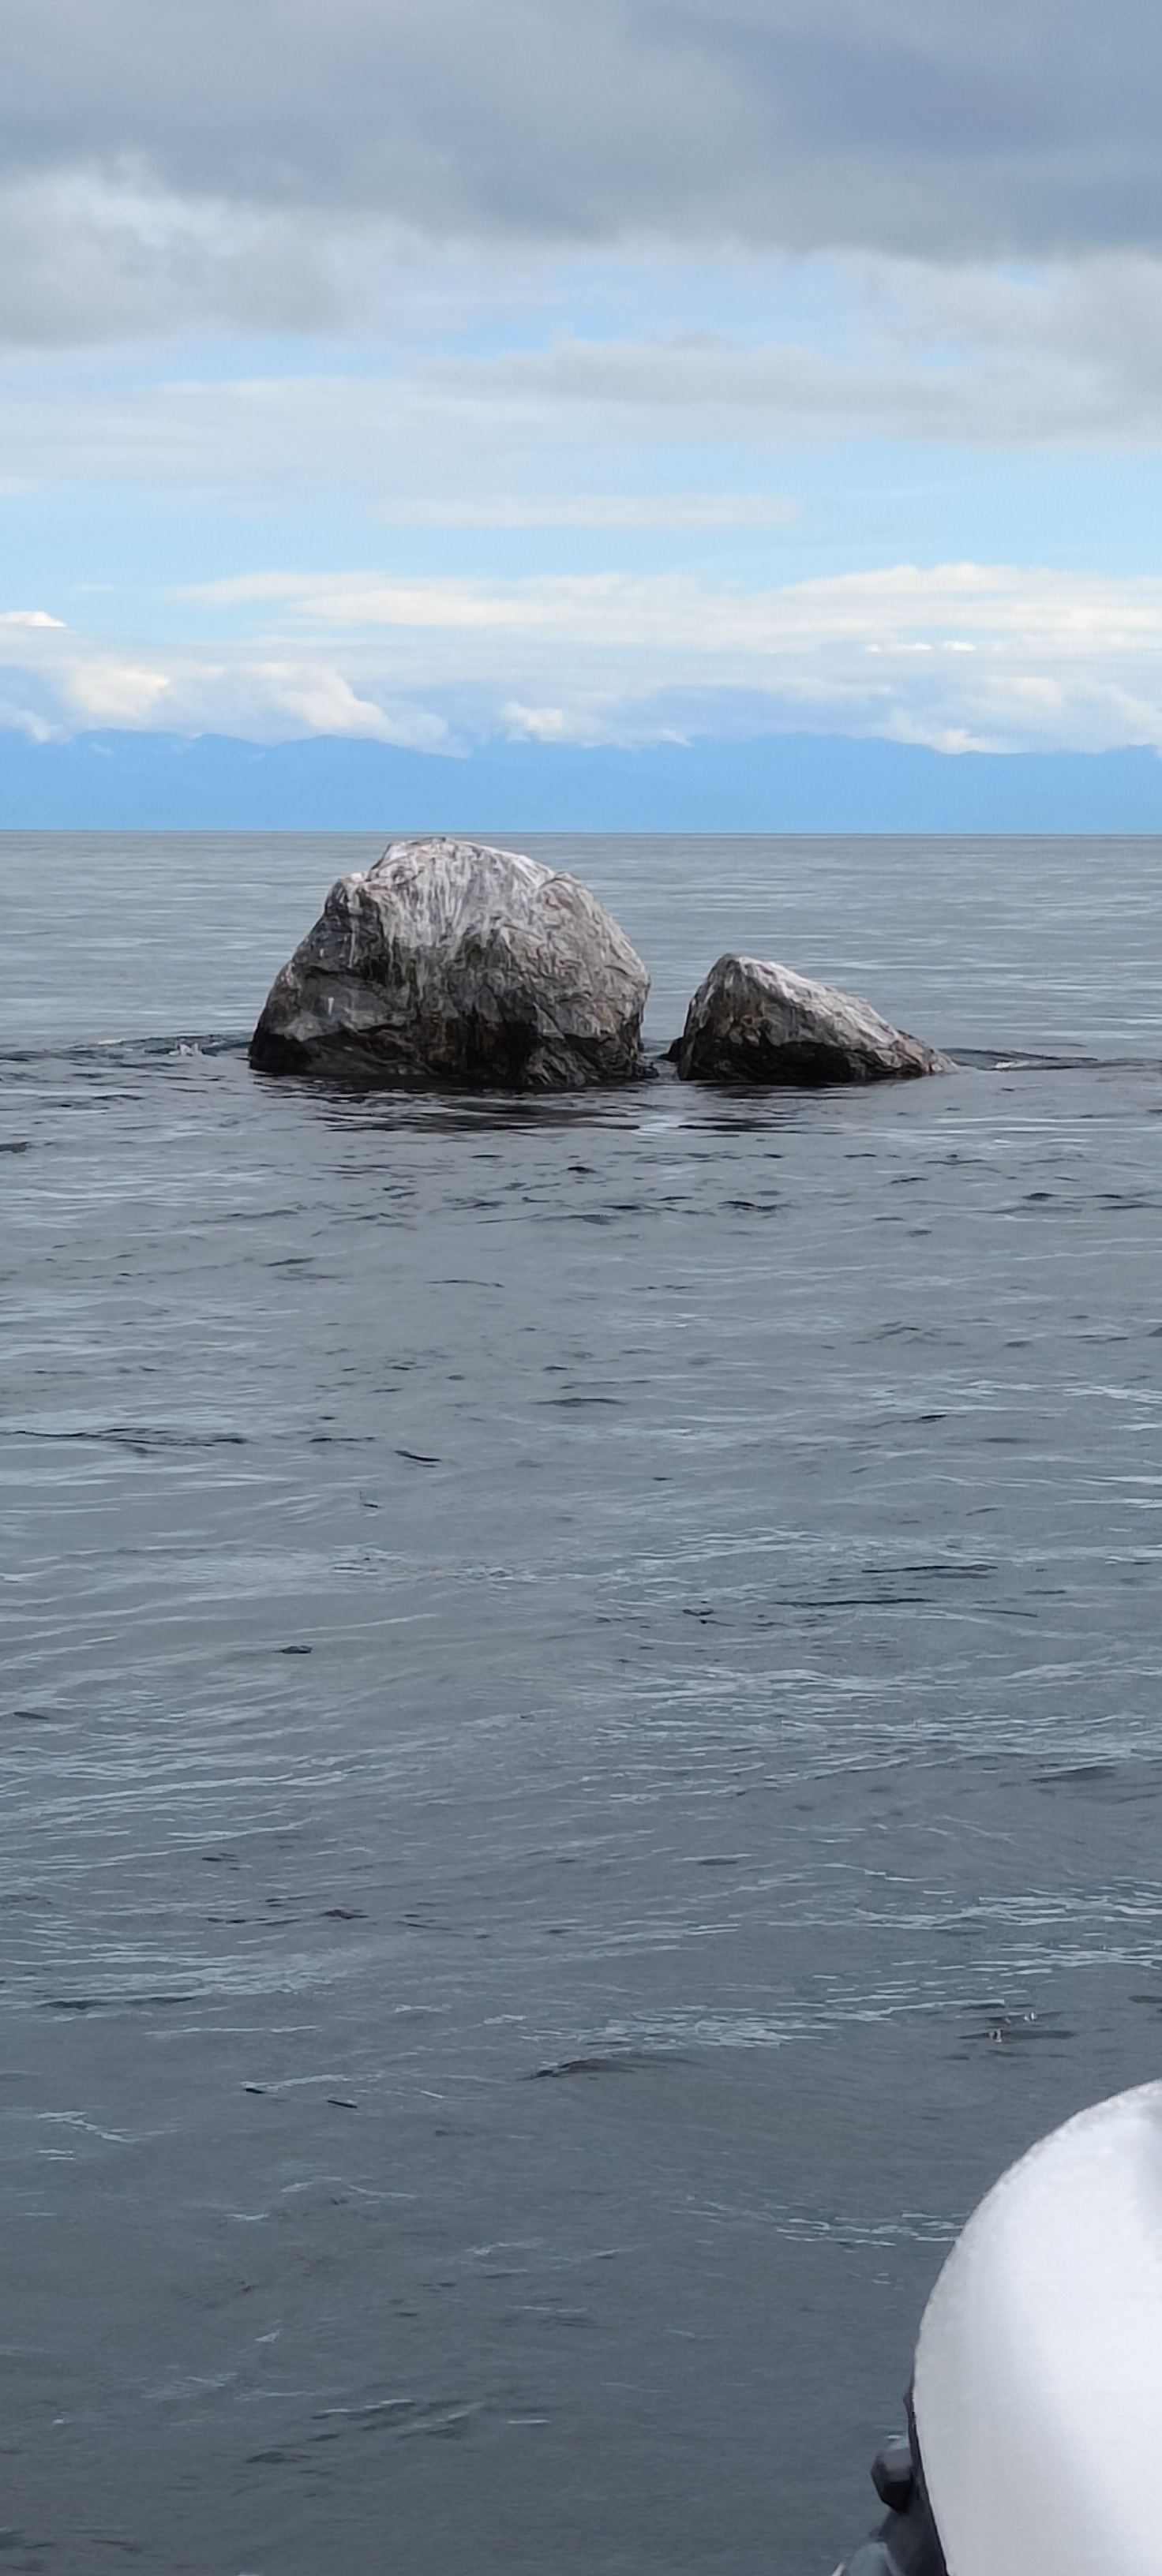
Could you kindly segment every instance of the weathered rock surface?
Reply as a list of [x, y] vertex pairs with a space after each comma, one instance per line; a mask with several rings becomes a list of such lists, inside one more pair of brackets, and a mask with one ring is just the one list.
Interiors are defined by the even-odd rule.
[[951, 1059], [890, 1025], [864, 1000], [810, 980], [774, 962], [728, 954], [717, 960], [690, 1003], [683, 1035], [671, 1051], [682, 1079], [706, 1079], [795, 1086], [818, 1086], [920, 1076], [954, 1070]]
[[339, 879], [328, 894], [322, 915], [275, 980], [251, 1041], [250, 1063], [265, 1073], [330, 1073], [389, 1086], [441, 1085], [550, 1090], [629, 1082], [648, 1070], [641, 1053], [641, 1020], [650, 984], [646, 970], [615, 922], [580, 881], [514, 853], [449, 838], [393, 842], [370, 870]]

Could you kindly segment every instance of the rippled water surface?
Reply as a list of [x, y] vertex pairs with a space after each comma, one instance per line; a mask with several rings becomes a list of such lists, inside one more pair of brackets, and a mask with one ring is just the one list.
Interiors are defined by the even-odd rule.
[[273, 971], [367, 839], [6, 836], [1, 841], [5, 1324], [0, 2097], [4, 2234], [0, 2537], [12, 2575], [79, 2576], [134, 2558], [160, 2576], [823, 2576], [869, 2521], [868, 2451], [897, 2420], [921, 2305], [960, 2219], [1012, 2154], [1088, 2099], [1158, 2073], [1162, 1984], [1158, 1561], [1162, 1537], [1162, 844], [534, 840], [609, 901], [651, 965], [659, 1049], [712, 956], [736, 944], [848, 983], [964, 1060], [951, 1078], [861, 1093], [757, 1095], [675, 1084], [568, 1102], [354, 1098], [249, 1074], [243, 1045]]

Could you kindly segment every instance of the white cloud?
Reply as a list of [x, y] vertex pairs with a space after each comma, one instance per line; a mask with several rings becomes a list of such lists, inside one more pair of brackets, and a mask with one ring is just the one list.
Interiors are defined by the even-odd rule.
[[373, 695], [365, 694], [348, 673], [300, 645], [282, 653], [245, 651], [228, 642], [209, 655], [178, 649], [155, 655], [150, 668], [137, 656], [112, 652], [106, 644], [49, 620], [0, 638], [0, 726], [25, 730], [39, 739], [93, 729], [161, 730], [190, 735], [216, 731], [266, 743], [312, 735], [370, 739], [431, 752], [449, 748], [449, 729], [444, 716], [381, 684]]
[[371, 572], [346, 575], [251, 573], [197, 586], [190, 596], [219, 607], [275, 602], [301, 620], [347, 628], [438, 629], [459, 634], [551, 633], [563, 642], [668, 648], [714, 655], [729, 649], [755, 651], [781, 644], [859, 639], [866, 649], [968, 652], [982, 647], [956, 630], [968, 627], [985, 643], [1016, 634], [1061, 654], [1162, 639], [1162, 579], [1116, 580], [1099, 576], [964, 563], [923, 570], [908, 565], [792, 584], [777, 589], [714, 591], [690, 576], [617, 574], [533, 578], [504, 584], [433, 577], [392, 580]]
[[68, 728], [54, 724], [19, 697], [9, 697], [0, 690], [0, 730], [21, 733], [34, 742], [42, 743], [66, 738]]
[[142, 669], [99, 652], [87, 659], [74, 651], [68, 662], [60, 666], [65, 677], [69, 704], [83, 725], [136, 728], [148, 720], [171, 687], [167, 674]]
[[613, 740], [679, 740], [683, 738], [677, 729], [660, 724], [655, 714], [642, 725], [640, 714], [635, 732], [633, 718], [607, 705], [573, 709], [554, 706], [529, 706], [513, 699], [499, 707], [499, 729], [511, 740], [554, 745], [601, 745]]
[[166, 720], [182, 731], [242, 731], [264, 741], [311, 735], [371, 739], [414, 749], [437, 751], [446, 748], [448, 729], [442, 717], [417, 707], [380, 705], [330, 665], [290, 657], [277, 661], [253, 661], [237, 656], [227, 666], [207, 669], [186, 658], [175, 675]]
[[189, 648], [145, 659], [63, 631], [6, 628], [0, 652], [7, 720], [65, 730], [106, 723], [185, 732], [223, 731], [265, 741], [318, 731], [451, 752], [473, 733], [500, 732], [546, 742], [643, 741], [697, 732], [834, 731], [927, 743], [947, 751], [1162, 745], [1162, 582], [965, 563], [926, 570], [905, 566], [746, 592], [679, 576], [534, 579], [510, 584], [354, 576], [253, 575], [203, 587], [202, 604], [222, 617], [258, 606], [277, 612], [274, 631], [255, 640], [219, 635], [212, 651]]

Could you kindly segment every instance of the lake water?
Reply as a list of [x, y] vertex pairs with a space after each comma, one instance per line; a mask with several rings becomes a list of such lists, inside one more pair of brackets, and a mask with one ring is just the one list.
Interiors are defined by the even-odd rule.
[[869, 2452], [898, 2421], [920, 2309], [960, 2221], [1008, 2159], [1082, 2103], [1159, 2073], [1162, 2005], [1162, 926], [1159, 842], [526, 840], [609, 901], [651, 966], [659, 1047], [713, 956], [735, 944], [849, 985], [966, 1061], [954, 1077], [859, 1093], [729, 1094], [674, 1082], [568, 1101], [354, 1098], [249, 1074], [244, 1044], [269, 982], [336, 874], [377, 852], [368, 839], [3, 836], [3, 1538], [0, 2539], [11, 2576], [84, 2576], [134, 2560], [157, 2576], [825, 2576], [872, 2519]]

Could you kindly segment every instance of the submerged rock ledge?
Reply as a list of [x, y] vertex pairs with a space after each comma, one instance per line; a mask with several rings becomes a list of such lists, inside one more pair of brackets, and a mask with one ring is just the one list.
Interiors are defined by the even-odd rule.
[[718, 959], [691, 1000], [683, 1033], [670, 1052], [682, 1080], [720, 1080], [801, 1087], [912, 1078], [955, 1070], [952, 1059], [888, 1023], [866, 1001], [803, 977], [777, 963], [729, 953]]
[[327, 1074], [388, 1087], [452, 1086], [547, 1091], [632, 1082], [650, 1072], [641, 1048], [641, 1021], [650, 985], [646, 969], [611, 916], [581, 882], [522, 855], [451, 837], [393, 842], [370, 870], [337, 880], [319, 919], [275, 979], [250, 1044], [250, 1064], [262, 1073]]

